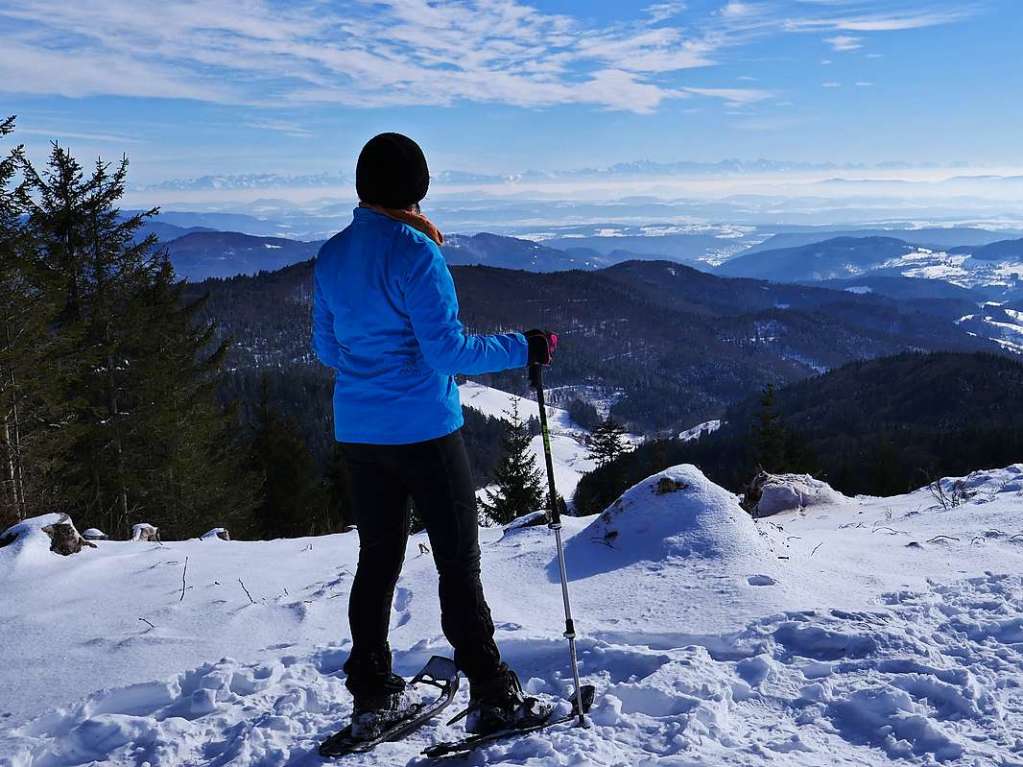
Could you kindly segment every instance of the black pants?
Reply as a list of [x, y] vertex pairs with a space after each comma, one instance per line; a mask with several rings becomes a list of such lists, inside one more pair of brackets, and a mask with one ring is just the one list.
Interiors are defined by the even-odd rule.
[[473, 684], [484, 684], [503, 670], [494, 638], [494, 627], [481, 585], [476, 496], [460, 430], [445, 437], [408, 445], [374, 445], [347, 443], [342, 445], [351, 474], [353, 504], [360, 543], [359, 561], [350, 596], [349, 613], [353, 647], [345, 668], [348, 688], [356, 698], [376, 694], [391, 668], [387, 637], [394, 590], [401, 571], [408, 537], [410, 501], [426, 527], [438, 573], [442, 630], [454, 649], [455, 663]]

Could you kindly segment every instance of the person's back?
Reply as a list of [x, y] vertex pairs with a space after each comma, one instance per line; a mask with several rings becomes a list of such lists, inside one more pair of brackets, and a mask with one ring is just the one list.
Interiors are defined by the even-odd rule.
[[315, 268], [316, 308], [313, 343], [320, 358], [337, 371], [334, 403], [336, 440], [380, 444], [405, 444], [443, 436], [462, 426], [461, 407], [453, 375], [496, 371], [526, 365], [527, 345], [521, 334], [466, 337], [458, 320], [458, 307], [451, 278], [438, 246], [425, 234], [382, 212], [366, 207], [356, 208], [352, 224], [322, 246]]
[[358, 739], [372, 738], [411, 710], [403, 679], [391, 673], [391, 656], [387, 638], [393, 592], [402, 567], [408, 535], [410, 503], [414, 503], [429, 535], [438, 571], [442, 629], [454, 648], [456, 665], [469, 679], [473, 713], [465, 726], [479, 732], [542, 720], [550, 708], [524, 696], [514, 673], [502, 662], [494, 637], [494, 627], [481, 585], [475, 488], [461, 435], [462, 412], [454, 376], [550, 363], [557, 337], [539, 330], [484, 336], [463, 333], [452, 279], [439, 248], [443, 236], [417, 210], [430, 182], [424, 155], [414, 141], [398, 134], [382, 134], [369, 141], [359, 157], [356, 176], [360, 202], [351, 225], [322, 246], [315, 265], [313, 345], [320, 360], [335, 371], [335, 434], [349, 467], [353, 510], [360, 542], [359, 562], [348, 602], [353, 646], [344, 667], [354, 702], [352, 733]]

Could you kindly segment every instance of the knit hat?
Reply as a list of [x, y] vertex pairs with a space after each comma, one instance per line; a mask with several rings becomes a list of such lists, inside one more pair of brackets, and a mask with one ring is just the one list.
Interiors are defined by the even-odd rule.
[[426, 196], [429, 185], [429, 171], [425, 156], [417, 143], [403, 134], [389, 132], [377, 135], [368, 141], [359, 155], [356, 171], [356, 187], [360, 200], [365, 203], [396, 209], [407, 208], [419, 202]]

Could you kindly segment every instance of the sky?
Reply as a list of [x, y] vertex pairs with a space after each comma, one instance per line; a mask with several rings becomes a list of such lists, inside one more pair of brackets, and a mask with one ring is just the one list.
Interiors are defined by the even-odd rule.
[[394, 129], [415, 137], [426, 149], [432, 170], [498, 174], [604, 167], [618, 163], [770, 159], [815, 163], [902, 163], [940, 166], [1023, 167], [1023, 56], [1023, 2], [1016, 0], [692, 0], [646, 4], [608, 0], [315, 1], [221, 0], [0, 0], [0, 112], [19, 115], [17, 137], [38, 158], [55, 138], [81, 157], [129, 155], [135, 184], [222, 174], [351, 174], [360, 145], [377, 132]]

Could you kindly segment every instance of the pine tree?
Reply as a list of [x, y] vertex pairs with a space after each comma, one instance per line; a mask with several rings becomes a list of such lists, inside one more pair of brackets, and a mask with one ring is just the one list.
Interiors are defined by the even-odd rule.
[[753, 427], [753, 444], [755, 464], [761, 469], [771, 473], [777, 473], [787, 470], [786, 447], [787, 440], [786, 431], [777, 412], [776, 391], [773, 384], [768, 384], [762, 392], [756, 417]]
[[170, 536], [200, 533], [206, 524], [225, 524], [252, 509], [252, 481], [242, 468], [237, 443], [228, 436], [230, 421], [214, 398], [214, 377], [224, 357], [224, 347], [212, 347], [213, 327], [196, 322], [196, 304], [185, 305], [167, 257], [156, 249], [155, 237], [138, 237], [139, 227], [155, 210], [126, 217], [117, 206], [126, 186], [127, 160], [112, 167], [99, 161], [88, 176], [68, 152], [54, 144], [47, 167], [40, 173], [24, 158], [19, 162], [26, 186], [18, 198], [28, 215], [25, 233], [31, 244], [27, 259], [36, 289], [46, 296], [51, 310], [46, 322], [49, 345], [45, 360], [45, 399], [55, 411], [45, 420], [53, 451], [43, 457], [47, 484], [54, 492], [50, 508], [73, 510], [80, 525], [99, 526], [112, 535], [125, 535], [132, 523], [145, 520], [158, 525]]
[[[12, 184], [25, 159], [19, 145], [0, 159], [0, 463], [0, 530], [11, 522], [49, 510], [50, 493], [42, 474], [52, 447], [48, 425], [58, 421], [57, 414], [48, 405], [52, 400], [52, 377], [46, 362], [54, 351], [47, 325], [53, 313], [49, 295], [41, 287], [40, 274], [32, 258], [33, 243], [22, 221], [26, 194], [25, 183]], [[15, 129], [12, 117], [0, 121], [0, 137], [9, 135]]]
[[531, 437], [528, 426], [519, 415], [517, 401], [513, 401], [510, 417], [502, 439], [503, 454], [493, 473], [496, 490], [486, 490], [487, 500], [482, 502], [484, 512], [488, 518], [497, 524], [506, 524], [518, 517], [542, 509], [545, 497], [542, 476], [536, 465], [535, 457], [530, 449]]
[[264, 539], [309, 535], [330, 532], [329, 524], [325, 523], [324, 514], [328, 507], [328, 499], [311, 455], [292, 424], [281, 417], [270, 403], [267, 384], [264, 378], [258, 410], [258, 420], [251, 451], [253, 466], [262, 479], [261, 498], [255, 514], [255, 534]]
[[629, 451], [629, 447], [624, 428], [609, 416], [592, 433], [589, 447], [588, 456], [595, 461], [598, 467], [607, 465], [625, 453]]

